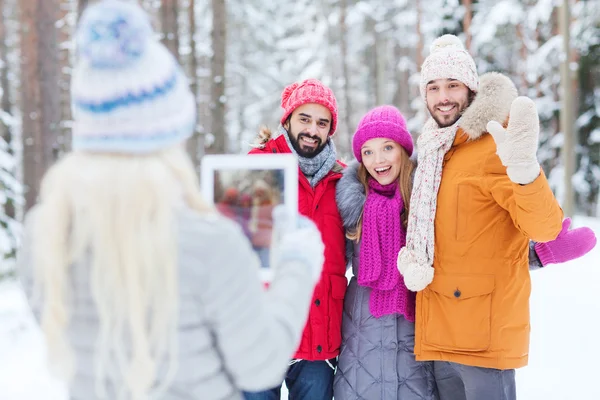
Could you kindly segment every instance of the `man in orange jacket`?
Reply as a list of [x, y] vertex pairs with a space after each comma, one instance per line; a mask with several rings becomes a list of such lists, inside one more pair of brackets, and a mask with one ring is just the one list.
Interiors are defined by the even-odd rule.
[[561, 230], [563, 215], [536, 158], [539, 130], [538, 116], [534, 102], [526, 97], [518, 97], [514, 84], [503, 75], [494, 73], [478, 76], [474, 61], [455, 35], [445, 35], [435, 40], [430, 54], [423, 63], [421, 75], [421, 94], [431, 116], [418, 139], [419, 161], [412, 194], [406, 246], [399, 253], [398, 266], [408, 288], [418, 292], [415, 334], [415, 352], [417, 360], [431, 360], [441, 400], [516, 400], [515, 369], [527, 365], [530, 327], [529, 312], [530, 280], [528, 265], [528, 239], [545, 242], [555, 239]]

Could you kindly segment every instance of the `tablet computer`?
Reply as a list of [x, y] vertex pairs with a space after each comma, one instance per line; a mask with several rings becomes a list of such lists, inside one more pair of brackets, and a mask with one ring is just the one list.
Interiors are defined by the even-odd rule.
[[[277, 240], [279, 233], [273, 230], [272, 211], [275, 206], [281, 204], [288, 209], [290, 217], [298, 214], [298, 166], [296, 157], [292, 154], [271, 154], [227, 155], [207, 155], [203, 157], [201, 167], [201, 189], [205, 199], [214, 206], [223, 215], [238, 223], [249, 240], [260, 261], [261, 267], [260, 272], [262, 281], [268, 284], [272, 277], [270, 262], [271, 245]], [[289, 222], [295, 225], [295, 220]]]

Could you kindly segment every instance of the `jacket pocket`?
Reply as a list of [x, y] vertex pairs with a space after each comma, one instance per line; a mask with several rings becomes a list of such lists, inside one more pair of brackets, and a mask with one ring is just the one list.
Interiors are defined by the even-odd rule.
[[441, 274], [437, 276], [424, 293], [427, 304], [425, 322], [425, 335], [424, 340], [429, 344], [444, 350], [469, 352], [489, 350], [491, 342], [491, 320], [492, 300], [495, 284], [493, 275], [445, 275]]
[[347, 281], [345, 276], [334, 275], [330, 275], [331, 289], [329, 303], [329, 315], [328, 338], [328, 351], [335, 351], [339, 350], [341, 342], [341, 329], [343, 305], [344, 298], [347, 286]]

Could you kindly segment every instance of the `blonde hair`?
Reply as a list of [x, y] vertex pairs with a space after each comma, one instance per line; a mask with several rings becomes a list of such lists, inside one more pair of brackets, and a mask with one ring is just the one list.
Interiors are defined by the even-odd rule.
[[177, 333], [179, 321], [176, 210], [185, 202], [191, 208], [204, 213], [211, 210], [202, 199], [193, 165], [181, 145], [162, 152], [141, 156], [71, 152], [49, 170], [42, 182], [33, 236], [36, 291], [43, 296], [41, 325], [48, 343], [49, 361], [61, 377], [71, 381], [75, 371], [75, 356], [65, 333], [72, 313], [68, 305], [75, 300], [70, 290], [70, 266], [75, 262], [89, 260], [90, 270], [90, 291], [97, 309], [100, 327], [94, 351], [96, 393], [105, 397], [107, 384], [118, 390], [117, 398], [145, 399], [156, 378], [159, 367], [166, 361], [166, 377], [157, 392], [165, 391], [176, 373], [178, 352]]
[[[410, 201], [412, 190], [412, 176], [415, 166], [414, 162], [410, 158], [404, 148], [400, 145], [401, 159], [400, 172], [398, 178], [398, 184], [404, 205], [404, 209], [401, 215], [401, 221], [404, 228], [406, 229], [408, 221], [408, 217], [410, 209]], [[368, 195], [369, 188], [368, 185], [368, 180], [370, 175], [363, 163], [360, 163], [358, 167], [357, 175], [359, 182], [363, 185], [365, 193]], [[358, 242], [361, 239], [364, 205], [356, 227], [356, 228], [347, 232], [346, 237], [351, 240]]]

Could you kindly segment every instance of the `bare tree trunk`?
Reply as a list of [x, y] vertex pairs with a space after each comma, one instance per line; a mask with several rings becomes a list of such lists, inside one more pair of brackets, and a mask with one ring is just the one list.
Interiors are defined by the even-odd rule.
[[416, 12], [417, 16], [416, 27], [417, 39], [418, 37], [416, 48], [416, 60], [418, 68], [420, 69], [423, 63], [424, 59], [423, 54], [424, 46], [423, 33], [421, 28], [422, 12], [421, 4], [421, 0], [415, 0]]
[[227, 133], [225, 127], [225, 111], [226, 107], [225, 88], [226, 37], [226, 26], [227, 22], [226, 9], [226, 0], [212, 0], [212, 6], [213, 22], [211, 34], [211, 38], [213, 54], [211, 60], [211, 94], [210, 107], [212, 116], [211, 121], [210, 131], [214, 137], [214, 141], [209, 152], [214, 153], [225, 153], [228, 147], [227, 138]]
[[71, 38], [73, 34], [73, 27], [69, 25], [68, 20], [72, 5], [68, 2], [63, 2], [59, 14], [59, 20], [62, 24], [58, 31], [59, 61], [60, 79], [59, 88], [60, 86], [61, 116], [61, 120], [59, 144], [61, 151], [68, 151], [71, 147], [71, 126], [63, 123], [72, 120], [71, 109], [70, 81], [71, 79], [71, 67], [72, 63], [70, 46], [62, 46], [63, 43], [67, 43]]
[[374, 32], [376, 52], [375, 66], [376, 100], [376, 107], [387, 102], [386, 95], [386, 57], [388, 51], [387, 46], [387, 41], [383, 35], [381, 35], [375, 28]]
[[366, 16], [365, 27], [365, 34], [370, 35], [371, 39], [370, 45], [366, 47], [364, 54], [364, 62], [367, 67], [368, 75], [366, 81], [366, 85], [365, 89], [366, 93], [366, 104], [364, 104], [364, 108], [369, 109], [376, 105], [378, 100], [377, 97], [377, 61], [378, 55], [377, 36], [375, 30], [376, 20], [371, 16]]
[[463, 30], [466, 36], [466, 48], [468, 52], [471, 46], [472, 36], [470, 29], [472, 18], [472, 0], [463, 0], [464, 13], [463, 24]]
[[[189, 0], [188, 15], [189, 36], [190, 40], [189, 44], [190, 48], [189, 61], [189, 75], [191, 82], [190, 88], [194, 96], [197, 106], [198, 102], [198, 60], [196, 52], [196, 44], [195, 39], [196, 29], [195, 6], [195, 0]], [[187, 145], [188, 152], [196, 168], [199, 166], [199, 152], [200, 138], [199, 125], [197, 124], [194, 130], [192, 137], [188, 140]]]
[[526, 42], [527, 40], [525, 33], [525, 29], [522, 23], [516, 26], [516, 34], [520, 41], [520, 55], [521, 61], [517, 68], [517, 72], [519, 73], [521, 82], [519, 90], [522, 93], [527, 93], [528, 86], [527, 71], [527, 62], [529, 53], [528, 51]]
[[[249, 87], [248, 82], [243, 73], [238, 72], [230, 78], [229, 84], [237, 88], [235, 96], [240, 99], [235, 105], [229, 104], [230, 112], [234, 106], [238, 117], [236, 119], [237, 125], [233, 131], [233, 135], [229, 137], [229, 151], [235, 153], [248, 150], [242, 143], [242, 139], [246, 129], [245, 113], [249, 105], [246, 100], [249, 96]], [[233, 57], [241, 66], [248, 65], [248, 60], [249, 48], [242, 43], [239, 45], [234, 46], [235, 50], [235, 56]], [[229, 32], [232, 37], [237, 37], [244, 38], [249, 37], [248, 27], [241, 23], [236, 23], [230, 26]]]
[[[394, 94], [392, 98], [392, 103], [400, 109], [406, 117], [409, 115], [410, 107], [409, 89], [408, 84], [410, 76], [410, 72], [405, 65], [406, 64], [403, 60], [401, 63], [402, 67], [395, 67], [395, 80], [396, 86]], [[408, 56], [407, 49], [402, 47], [399, 43], [396, 43], [394, 52], [395, 56], [394, 59], [399, 61], [404, 59]]]
[[22, 75], [23, 155], [26, 210], [36, 203], [40, 181], [47, 168], [57, 159], [56, 143], [59, 130], [60, 110], [60, 93], [58, 85], [58, 68], [56, 34], [55, 26], [58, 4], [57, 0], [30, 0], [21, 2], [21, 69]]
[[560, 65], [561, 83], [561, 92], [562, 96], [561, 101], [560, 124], [564, 139], [564, 144], [562, 149], [563, 155], [564, 177], [564, 195], [562, 203], [563, 209], [566, 216], [572, 217], [575, 211], [575, 194], [573, 188], [572, 180], [576, 169], [576, 132], [574, 126], [574, 117], [575, 105], [573, 89], [573, 74], [570, 68], [571, 59], [570, 48], [570, 13], [568, 0], [563, 0], [562, 4], [559, 11], [559, 25], [562, 38], [562, 50], [564, 58]]
[[[11, 114], [11, 110], [10, 83], [8, 73], [9, 69], [8, 58], [8, 49], [7, 40], [6, 23], [4, 14], [0, 11], [0, 85], [2, 92], [2, 97], [0, 101], [1, 112], [7, 114]], [[0, 117], [0, 128], [2, 128], [2, 136], [8, 146], [7, 151], [9, 154], [13, 154], [12, 147], [12, 133], [11, 126], [3, 123]], [[8, 195], [4, 209], [6, 216], [14, 219], [16, 214], [15, 211], [15, 205], [12, 196]], [[5, 10], [5, 0], [0, 0], [0, 10]]]
[[[0, 85], [2, 90], [1, 107], [2, 111], [10, 114], [11, 110], [10, 88], [10, 84], [8, 76], [8, 70], [9, 66], [8, 61], [8, 53], [7, 38], [5, 18], [3, 13], [0, 13]], [[0, 126], [3, 127], [2, 136], [8, 144], [11, 142], [11, 131], [9, 126], [3, 124], [0, 118]], [[5, 0], [0, 0], [0, 10], [5, 10]]]
[[189, 20], [190, 53], [190, 61], [189, 59], [191, 82], [191, 89], [196, 97], [198, 90], [198, 76], [197, 78], [198, 61], [196, 51], [196, 44], [195, 40], [196, 30], [195, 2], [197, 0], [189, 0], [188, 16]]
[[[416, 51], [416, 62], [418, 71], [421, 72], [421, 67], [424, 61], [423, 53], [424, 49], [424, 35], [421, 26], [421, 22], [423, 17], [422, 6], [422, 0], [415, 0], [416, 13], [417, 17], [416, 25], [417, 43], [415, 51]], [[422, 102], [420, 107], [415, 110], [417, 115], [424, 115], [425, 120], [429, 117], [429, 113], [426, 106], [425, 102]], [[412, 85], [414, 91], [414, 95], [420, 97], [420, 92], [418, 84], [416, 85]]]
[[352, 106], [350, 96], [350, 76], [348, 68], [347, 27], [346, 19], [347, 13], [347, 0], [341, 0], [340, 7], [340, 34], [341, 56], [343, 80], [343, 91], [345, 112], [344, 115], [344, 122], [346, 127], [346, 131], [344, 137], [344, 143], [342, 148], [350, 153], [352, 146], [352, 133], [354, 129], [351, 118], [352, 114]]
[[162, 40], [165, 45], [178, 60], [179, 58], [179, 43], [178, 20], [178, 0], [162, 0], [161, 7], [161, 25], [163, 34], [163, 38]]
[[[197, 62], [198, 78], [197, 82], [198, 86], [197, 98], [198, 122], [198, 130], [200, 133], [198, 137], [198, 159], [200, 163], [207, 150], [206, 147], [208, 142], [207, 137], [212, 122], [212, 116], [210, 103], [211, 97], [211, 74], [210, 70], [212, 60], [210, 56], [204, 52], [200, 52], [197, 56]], [[196, 3], [195, 8], [200, 16], [210, 12], [210, 5], [208, 1], [204, 1], [200, 3]], [[200, 30], [201, 26], [196, 25], [196, 31], [204, 32]]]
[[78, 5], [77, 8], [78, 17], [77, 19], [79, 20], [84, 10], [87, 6], [89, 2], [89, 0], [76, 0], [78, 1]]

